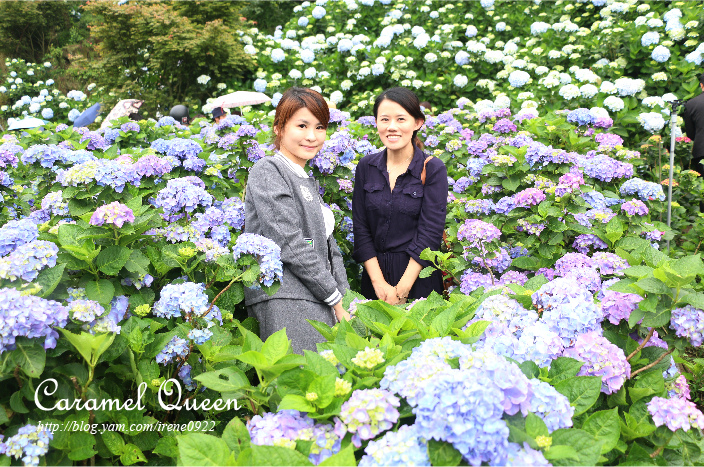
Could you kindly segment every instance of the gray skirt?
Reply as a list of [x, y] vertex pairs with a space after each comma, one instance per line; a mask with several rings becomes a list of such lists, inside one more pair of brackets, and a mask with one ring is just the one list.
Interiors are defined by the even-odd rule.
[[293, 353], [303, 354], [303, 350], [317, 351], [316, 344], [326, 342], [325, 338], [306, 321], [308, 319], [322, 322], [332, 327], [337, 321], [333, 308], [322, 303], [305, 300], [282, 298], [278, 299], [274, 298], [257, 303], [248, 307], [249, 316], [255, 317], [259, 321], [260, 337], [264, 341], [275, 332], [285, 328], [287, 336], [291, 342]]

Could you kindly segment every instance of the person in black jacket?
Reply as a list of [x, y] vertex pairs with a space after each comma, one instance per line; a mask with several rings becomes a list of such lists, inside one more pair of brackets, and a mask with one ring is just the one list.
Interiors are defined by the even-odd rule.
[[700, 165], [704, 159], [704, 72], [699, 77], [702, 94], [691, 99], [685, 104], [685, 108], [683, 116], [687, 136], [693, 141], [692, 158], [691, 168], [696, 171], [701, 173], [704, 168]]
[[433, 263], [420, 258], [421, 252], [427, 248], [436, 251], [440, 249], [445, 223], [448, 191], [447, 170], [442, 161], [435, 157], [429, 159], [417, 134], [425, 120], [417, 95], [405, 88], [398, 87], [384, 91], [377, 97], [373, 110], [379, 136], [385, 147], [381, 152], [370, 154], [361, 159], [356, 168], [352, 207], [353, 215], [354, 247], [353, 258], [364, 267], [361, 283], [361, 292], [366, 298], [383, 300], [391, 304], [405, 303], [407, 299], [426, 298], [432, 291], [443, 292], [441, 271], [435, 270], [430, 277], [419, 278], [421, 270]]

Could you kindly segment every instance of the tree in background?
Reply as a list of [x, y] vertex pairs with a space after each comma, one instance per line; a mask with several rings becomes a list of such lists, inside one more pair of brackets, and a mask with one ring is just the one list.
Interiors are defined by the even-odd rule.
[[89, 1], [83, 8], [90, 16], [90, 37], [100, 58], [86, 64], [76, 61], [75, 66], [86, 67], [93, 80], [100, 86], [113, 90], [108, 105], [124, 98], [137, 98], [145, 100], [143, 108], [148, 114], [156, 110], [166, 113], [173, 104], [185, 104], [192, 108], [201, 106], [208, 97], [215, 95], [218, 83], [249, 82], [254, 66], [253, 59], [243, 52], [243, 44], [237, 38], [237, 32], [245, 23], [240, 14], [241, 5], [237, 2], [131, 2], [121, 6], [111, 2]]
[[78, 2], [21, 1], [19, 2], [0, 2], [0, 34], [3, 38], [0, 42], [0, 53], [11, 58], [20, 58], [30, 62], [41, 62], [46, 54], [52, 46], [62, 45], [70, 40], [73, 24], [78, 20], [75, 16]]

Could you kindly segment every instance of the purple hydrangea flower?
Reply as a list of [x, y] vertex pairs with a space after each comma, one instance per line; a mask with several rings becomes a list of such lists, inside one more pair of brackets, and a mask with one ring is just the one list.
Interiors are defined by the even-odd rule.
[[620, 193], [623, 195], [631, 195], [635, 194], [643, 201], [653, 200], [664, 201], [665, 197], [662, 186], [653, 182], [648, 182], [638, 178], [633, 178], [623, 183], [620, 188]]
[[467, 241], [471, 247], [478, 247], [484, 243], [488, 243], [501, 237], [501, 231], [493, 225], [477, 219], [467, 219], [458, 231], [457, 238], [461, 241]]
[[596, 120], [592, 114], [589, 109], [583, 108], [579, 108], [569, 112], [566, 119], [568, 122], [577, 124], [579, 126], [583, 126], [590, 125]]
[[639, 295], [628, 293], [624, 293], [608, 290], [604, 291], [604, 296], [601, 300], [601, 308], [604, 315], [613, 325], [618, 325], [621, 320], [628, 320], [631, 314], [636, 308], [639, 302], [644, 298]]
[[630, 378], [631, 368], [622, 349], [611, 343], [598, 332], [588, 332], [578, 336], [573, 346], [568, 348], [564, 351], [563, 356], [577, 359], [585, 363], [577, 375], [584, 376], [599, 376], [602, 380], [602, 392], [609, 394], [617, 392], [623, 385], [626, 379]]
[[648, 207], [640, 200], [633, 199], [633, 200], [626, 202], [622, 204], [621, 209], [625, 212], [630, 216], [637, 215], [643, 216], [649, 213]]
[[191, 313], [200, 316], [207, 311], [209, 305], [207, 296], [203, 284], [190, 282], [185, 282], [180, 284], [169, 284], [162, 288], [161, 292], [161, 296], [154, 306], [153, 313], [159, 317], [168, 319], [174, 317], [179, 317], [184, 313]]
[[609, 246], [597, 236], [593, 234], [579, 234], [575, 239], [572, 246], [581, 254], [586, 254], [590, 252], [590, 247], [593, 247], [595, 249], [605, 249]]
[[592, 254], [592, 259], [594, 262], [594, 266], [599, 270], [602, 275], [615, 275], [620, 276], [624, 274], [621, 271], [628, 268], [629, 266], [625, 259], [613, 253], [605, 252], [596, 252]]
[[352, 443], [357, 447], [361, 447], [361, 441], [371, 439], [393, 427], [393, 424], [397, 422], [399, 417], [398, 407], [400, 406], [400, 400], [389, 391], [376, 389], [362, 389], [354, 391], [349, 399], [341, 406], [339, 418], [335, 417], [335, 433], [341, 438], [348, 432], [352, 434]]
[[600, 323], [604, 317], [593, 300], [593, 295], [583, 286], [573, 278], [557, 278], [545, 284], [532, 295], [533, 303], [541, 314], [541, 320], [548, 325], [550, 329], [560, 335], [565, 345], [571, 345], [580, 334], [601, 329]]
[[463, 274], [461, 278], [461, 282], [460, 287], [461, 292], [468, 295], [469, 294], [480, 287], [484, 287], [486, 289], [492, 285], [491, 275], [487, 274], [484, 274], [470, 270], [466, 270]]
[[686, 337], [694, 347], [700, 347], [704, 341], [704, 311], [696, 308], [690, 305], [680, 308], [676, 308], [672, 311], [670, 327], [675, 330], [678, 337]]
[[506, 118], [502, 118], [496, 122], [492, 128], [493, 131], [504, 134], [513, 132], [517, 131], [517, 126], [510, 120]]
[[651, 415], [656, 426], [666, 425], [670, 430], [674, 432], [681, 428], [684, 431], [689, 431], [692, 427], [700, 429], [704, 429], [704, 416], [694, 403], [682, 398], [665, 399], [660, 397], [654, 397], [648, 404], [648, 410]]
[[515, 194], [513, 197], [516, 207], [527, 207], [538, 204], [546, 199], [545, 193], [541, 190], [536, 188], [527, 188]]
[[334, 433], [332, 425], [328, 424], [317, 423], [307, 415], [294, 410], [283, 410], [276, 413], [265, 413], [261, 415], [255, 415], [247, 424], [247, 428], [250, 434], [251, 442], [256, 445], [268, 445], [295, 448], [296, 441], [313, 441], [308, 459], [316, 466], [340, 450], [341, 444], [341, 438]]
[[109, 204], [100, 207], [92, 214], [90, 221], [90, 225], [101, 226], [105, 224], [105, 223], [114, 225], [115, 227], [120, 228], [127, 222], [131, 223], [134, 222], [135, 218], [133, 211], [125, 205], [117, 201], [115, 201]]
[[13, 251], [19, 246], [33, 241], [38, 238], [38, 229], [37, 224], [30, 219], [22, 219], [20, 220], [14, 220], [10, 221], [0, 228], [0, 256], [4, 256]]

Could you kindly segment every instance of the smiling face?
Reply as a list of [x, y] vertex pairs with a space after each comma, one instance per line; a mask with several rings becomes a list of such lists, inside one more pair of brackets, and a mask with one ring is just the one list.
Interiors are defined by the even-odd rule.
[[303, 167], [305, 166], [306, 162], [315, 157], [322, 147], [326, 139], [326, 130], [322, 123], [318, 120], [308, 108], [302, 107], [296, 111], [286, 123], [282, 131], [277, 127], [274, 128], [274, 132], [280, 139], [280, 149], [281, 153], [295, 163]]
[[413, 118], [400, 104], [388, 99], [384, 99], [380, 104], [378, 108], [376, 121], [378, 133], [382, 142], [387, 149], [392, 152], [402, 152], [408, 148], [411, 143], [414, 131], [419, 130], [425, 121]]

